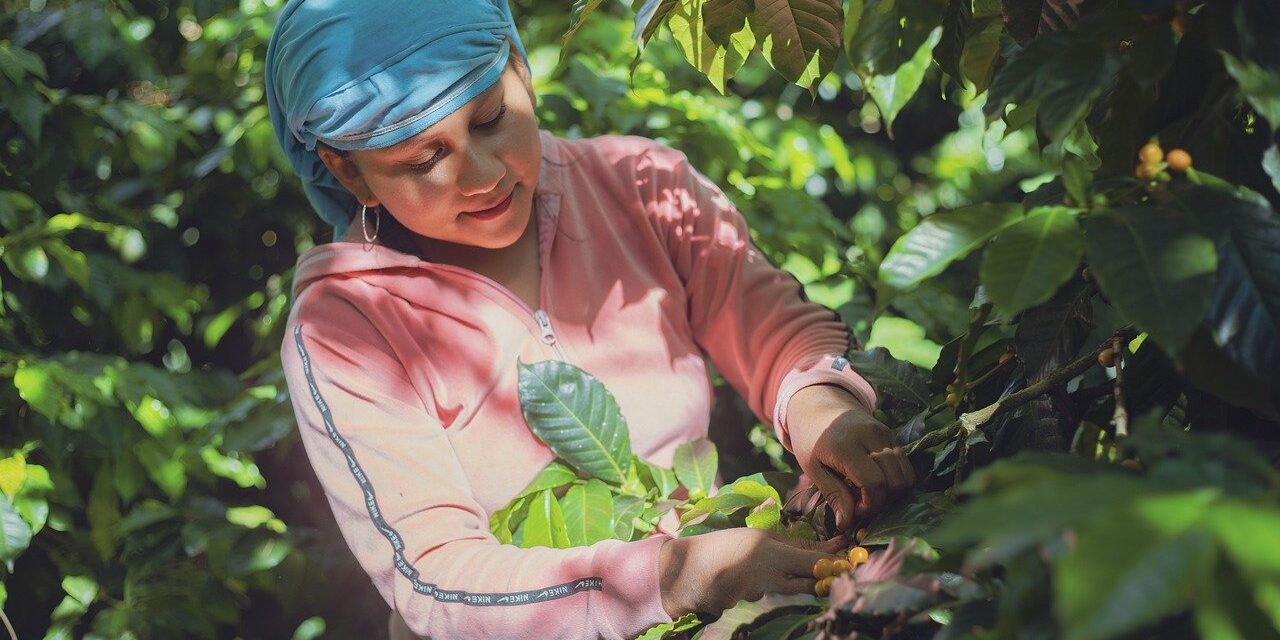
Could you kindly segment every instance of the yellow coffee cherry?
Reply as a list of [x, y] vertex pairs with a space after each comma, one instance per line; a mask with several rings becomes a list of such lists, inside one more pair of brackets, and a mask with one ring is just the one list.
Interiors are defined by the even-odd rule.
[[834, 575], [833, 570], [834, 563], [832, 559], [826, 558], [821, 558], [815, 562], [813, 569], [813, 574], [814, 578], [820, 580]]
[[843, 559], [839, 559], [833, 562], [833, 575], [841, 575], [853, 569], [853, 565], [847, 560]]
[[1146, 164], [1152, 164], [1159, 163], [1164, 157], [1162, 149], [1157, 143], [1148, 143], [1141, 148], [1138, 155], [1140, 162]]
[[854, 546], [848, 553], [848, 562], [854, 565], [866, 562], [869, 557], [869, 552], [865, 547], [859, 546]]
[[826, 597], [830, 592], [831, 586], [833, 582], [833, 577], [826, 577], [817, 581], [815, 588], [815, 594], [819, 597]]
[[1184, 172], [1192, 166], [1192, 159], [1189, 153], [1182, 149], [1174, 149], [1169, 152], [1166, 160], [1169, 168], [1174, 171], [1179, 172]]

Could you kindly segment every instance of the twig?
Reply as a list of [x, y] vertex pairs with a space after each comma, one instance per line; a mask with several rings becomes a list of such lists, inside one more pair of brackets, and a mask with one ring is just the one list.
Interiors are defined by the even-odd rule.
[[1003, 363], [998, 363], [993, 367], [974, 380], [970, 382], [965, 386], [964, 391], [966, 393], [974, 389], [985, 381], [994, 374], [1003, 368], [1007, 364], [1013, 360], [1011, 358]]
[[1115, 340], [1121, 339], [1133, 330], [1132, 325], [1126, 325], [1098, 346], [1036, 383], [978, 410], [962, 414], [961, 418], [946, 426], [926, 434], [903, 449], [908, 455], [922, 447], [926, 448], [945, 442], [948, 437], [957, 431], [964, 431], [965, 438], [976, 429], [1000, 414], [1019, 407], [1053, 389], [1068, 382], [1073, 378], [1096, 364], [1099, 352], [1110, 346]]
[[1114, 386], [1114, 410], [1112, 420], [1116, 441], [1128, 436], [1128, 415], [1124, 400], [1123, 387], [1123, 371], [1125, 363], [1125, 342], [1119, 335], [1113, 338], [1113, 351], [1115, 355], [1115, 362], [1116, 374]]

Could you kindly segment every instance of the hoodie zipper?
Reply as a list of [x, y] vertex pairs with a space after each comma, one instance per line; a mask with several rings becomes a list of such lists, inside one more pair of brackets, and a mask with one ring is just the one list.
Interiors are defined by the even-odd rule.
[[568, 363], [568, 359], [565, 355], [554, 332], [548, 313], [542, 309], [538, 309], [534, 314], [534, 318], [538, 325], [540, 330], [543, 343], [553, 347], [561, 361]]

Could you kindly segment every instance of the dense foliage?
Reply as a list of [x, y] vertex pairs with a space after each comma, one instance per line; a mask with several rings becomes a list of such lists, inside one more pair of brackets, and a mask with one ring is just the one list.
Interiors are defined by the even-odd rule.
[[[745, 604], [698, 631], [703, 637], [920, 634], [943, 637], [1275, 637], [1280, 631], [1280, 558], [1272, 541], [1280, 527], [1280, 484], [1274, 472], [1280, 415], [1280, 147], [1280, 15], [1264, 0], [663, 0], [559, 3], [513, 1], [532, 63], [542, 127], [564, 136], [629, 133], [657, 138], [682, 150], [743, 209], [764, 252], [803, 281], [809, 298], [838, 310], [867, 350], [849, 355], [881, 392], [883, 418], [913, 450], [922, 490], [907, 506], [864, 525], [873, 560], [835, 582], [830, 595]], [[261, 66], [277, 2], [265, 0], [108, 1], [4, 3], [0, 52], [0, 362], [0, 601], [21, 637], [350, 637], [384, 625], [386, 608], [347, 553], [301, 452], [277, 356], [294, 258], [329, 235], [306, 205], [271, 135], [262, 96]], [[671, 471], [614, 452], [619, 472], [555, 464], [496, 522], [495, 533], [518, 544], [560, 546], [642, 536], [664, 509], [681, 509], [687, 533], [743, 523], [813, 537], [832, 534], [821, 500], [786, 474], [789, 459], [758, 425], [744, 451], [740, 403], [719, 392], [719, 470], [731, 483], [717, 493], [708, 480], [715, 448], [691, 443]], [[693, 500], [669, 501], [678, 482]]]

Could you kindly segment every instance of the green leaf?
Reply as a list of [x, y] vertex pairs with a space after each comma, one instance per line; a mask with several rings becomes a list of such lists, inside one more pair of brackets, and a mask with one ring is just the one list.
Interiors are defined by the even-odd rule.
[[534, 496], [529, 508], [529, 512], [521, 528], [523, 532], [522, 547], [538, 547], [566, 548], [571, 546], [563, 514], [559, 503], [551, 490], [545, 490]]
[[843, 10], [841, 0], [755, 0], [755, 10], [749, 15], [749, 22], [769, 63], [789, 80], [814, 92], [817, 83], [834, 68], [836, 54], [840, 48], [843, 23]]
[[1200, 234], [1193, 218], [1180, 210], [1161, 207], [1133, 207], [1095, 213], [1087, 218], [1085, 245], [1091, 271], [1112, 305], [1140, 329], [1146, 331], [1170, 353], [1179, 352], [1209, 308], [1218, 256], [1212, 242]]
[[657, 625], [651, 627], [642, 634], [635, 639], [637, 640], [661, 640], [689, 630], [694, 629], [702, 623], [694, 613], [688, 613], [670, 622]]
[[732, 78], [745, 61], [756, 41], [755, 37], [750, 28], [745, 26], [730, 37], [725, 45], [717, 44], [706, 31], [703, 21], [703, 5], [699, 0], [680, 2], [673, 10], [668, 19], [668, 25], [678, 48], [689, 63], [703, 73], [720, 93], [725, 93], [727, 81]]
[[1208, 580], [1214, 560], [1213, 541], [1204, 531], [1192, 530], [1168, 537], [1135, 521], [1122, 522], [1117, 519], [1097, 527], [1081, 530], [1073, 550], [1060, 558], [1056, 565], [1054, 580], [1055, 603], [1068, 640], [1114, 637], [1136, 630], [1186, 608], [1200, 585]]
[[670, 13], [681, 0], [644, 0], [637, 11], [636, 23], [632, 35], [633, 39], [637, 40], [642, 46], [647, 43]]
[[32, 530], [30, 526], [12, 506], [8, 500], [0, 499], [0, 562], [11, 562], [20, 556], [28, 547], [32, 538]]
[[571, 546], [588, 546], [598, 541], [612, 538], [614, 533], [614, 508], [612, 495], [607, 485], [597, 479], [591, 479], [584, 485], [573, 485], [560, 501], [569, 542]]
[[515, 499], [506, 506], [490, 516], [490, 531], [502, 544], [513, 544], [513, 522], [519, 524], [525, 517], [525, 509], [531, 500], [527, 495]]
[[293, 634], [291, 640], [314, 640], [323, 636], [326, 630], [326, 624], [323, 618], [318, 616], [313, 616], [300, 623]]
[[870, 383], [880, 396], [888, 396], [899, 402], [904, 402], [919, 407], [929, 406], [928, 382], [923, 371], [912, 363], [894, 358], [885, 347], [877, 347], [862, 351], [854, 351], [846, 355], [851, 367]]
[[999, 309], [1009, 317], [1048, 300], [1060, 286], [1073, 275], [1084, 252], [1082, 233], [1076, 221], [1077, 210], [1065, 207], [1039, 207], [1028, 212], [1027, 217], [1000, 232], [985, 250], [980, 269], [980, 279], [987, 294]]
[[1274, 537], [1274, 531], [1280, 531], [1280, 511], [1273, 505], [1263, 505], [1238, 501], [1225, 501], [1213, 506], [1207, 516], [1207, 521], [1223, 546], [1228, 556], [1246, 575], [1269, 576], [1273, 579], [1280, 578], [1280, 548], [1270, 542]]
[[[966, 29], [966, 36], [961, 55], [960, 64], [964, 79], [974, 84], [976, 94], [985, 91], [990, 84], [999, 57], [1000, 45], [1000, 38], [1004, 28], [999, 0], [972, 0], [970, 21]], [[957, 0], [967, 4], [970, 0]]]
[[893, 355], [925, 369], [932, 369], [940, 356], [942, 347], [925, 337], [925, 329], [908, 319], [889, 316], [882, 316], [873, 323], [866, 346], [870, 348], [884, 347]]
[[256, 530], [247, 534], [236, 543], [228, 558], [228, 571], [233, 575], [241, 576], [260, 571], [269, 571], [278, 567], [292, 549], [288, 540], [272, 533]]
[[112, 485], [113, 474], [109, 462], [103, 464], [95, 478], [90, 493], [86, 513], [90, 528], [90, 537], [102, 560], [113, 558], [117, 533], [116, 529], [121, 517], [117, 496]]
[[1280, 192], [1280, 144], [1272, 144], [1263, 155], [1262, 167], [1271, 180], [1273, 187]]
[[577, 474], [567, 466], [557, 461], [551, 461], [530, 484], [518, 493], [513, 499], [530, 495], [548, 489], [557, 489], [578, 479]]
[[984, 203], [929, 216], [896, 241], [881, 264], [879, 274], [880, 282], [891, 289], [904, 290], [914, 286], [923, 280], [941, 273], [950, 263], [963, 257], [979, 247], [999, 231], [1021, 219], [1022, 207], [1018, 204]]
[[627, 424], [614, 397], [595, 377], [572, 365], [561, 361], [546, 361], [528, 365], [519, 362], [519, 392], [522, 409], [532, 431], [560, 457], [579, 471], [614, 484], [620, 484], [626, 480], [631, 461], [631, 452]]
[[635, 519], [643, 513], [646, 507], [646, 503], [644, 499], [636, 496], [620, 495], [613, 500], [613, 509], [614, 537], [621, 540], [628, 541], [633, 540], [635, 529]]
[[714, 444], [704, 437], [678, 446], [674, 454], [674, 472], [679, 480], [688, 490], [691, 498], [708, 495], [714, 486], [718, 462], [718, 455]]
[[1249, 60], [1241, 60], [1227, 52], [1219, 50], [1227, 70], [1237, 82], [1242, 92], [1251, 105], [1265, 118], [1269, 121], [1273, 128], [1280, 128], [1280, 73], [1273, 68], [1263, 67]]
[[786, 595], [770, 594], [754, 601], [741, 601], [729, 609], [725, 610], [717, 620], [705, 627], [699, 636], [699, 640], [729, 640], [738, 637], [737, 633], [741, 628], [752, 624], [766, 615], [779, 616], [790, 613], [816, 613], [821, 607], [817, 598], [812, 595]]
[[602, 0], [576, 0], [570, 12], [570, 23], [569, 30], [562, 36], [561, 53], [562, 58], [569, 49], [569, 45], [573, 37], [589, 17], [601, 4]]
[[15, 454], [0, 461], [0, 493], [11, 499], [20, 491], [26, 481], [27, 473], [27, 466], [25, 456], [20, 453]]
[[28, 73], [32, 74], [43, 80], [47, 80], [47, 74], [45, 66], [39, 56], [32, 52], [22, 48], [13, 46], [7, 41], [0, 44], [0, 72], [9, 78], [15, 85], [19, 84]]
[[697, 501], [679, 517], [682, 525], [708, 514], [730, 515], [742, 509], [759, 505], [761, 500], [751, 496], [730, 492], [723, 492], [713, 497], [704, 498]]
[[942, 27], [935, 27], [911, 58], [888, 75], [868, 75], [862, 79], [867, 90], [879, 108], [887, 130], [892, 131], [893, 122], [902, 109], [917, 92], [932, 61], [933, 50], [941, 39]]
[[679, 481], [674, 471], [670, 469], [654, 464], [648, 462], [641, 459], [640, 461], [652, 480], [653, 484], [658, 490], [660, 498], [668, 498], [679, 486]]
[[1196, 625], [1201, 637], [1213, 640], [1280, 640], [1280, 633], [1255, 600], [1250, 586], [1230, 563], [1219, 561], [1214, 570], [1211, 584], [1197, 591], [1194, 609]]
[[754, 0], [707, 0], [702, 4], [701, 17], [707, 34], [717, 45], [728, 46], [733, 36], [743, 30], [746, 25], [748, 16], [754, 5]]
[[1077, 30], [1047, 34], [1036, 39], [1004, 65], [995, 75], [985, 107], [989, 114], [1003, 114], [1007, 105], [1035, 101], [1039, 103], [1036, 115], [1040, 126], [1050, 142], [1061, 142], [1088, 112], [1094, 100], [1112, 83], [1121, 65], [1120, 58], [1107, 43], [1097, 41]]
[[1273, 379], [1280, 375], [1280, 222], [1266, 200], [1235, 190], [1195, 188], [1181, 196], [1187, 208], [1200, 217], [1203, 226], [1211, 226], [1217, 230], [1218, 269], [1211, 303], [1205, 321], [1214, 341], [1235, 361], [1263, 379]]

